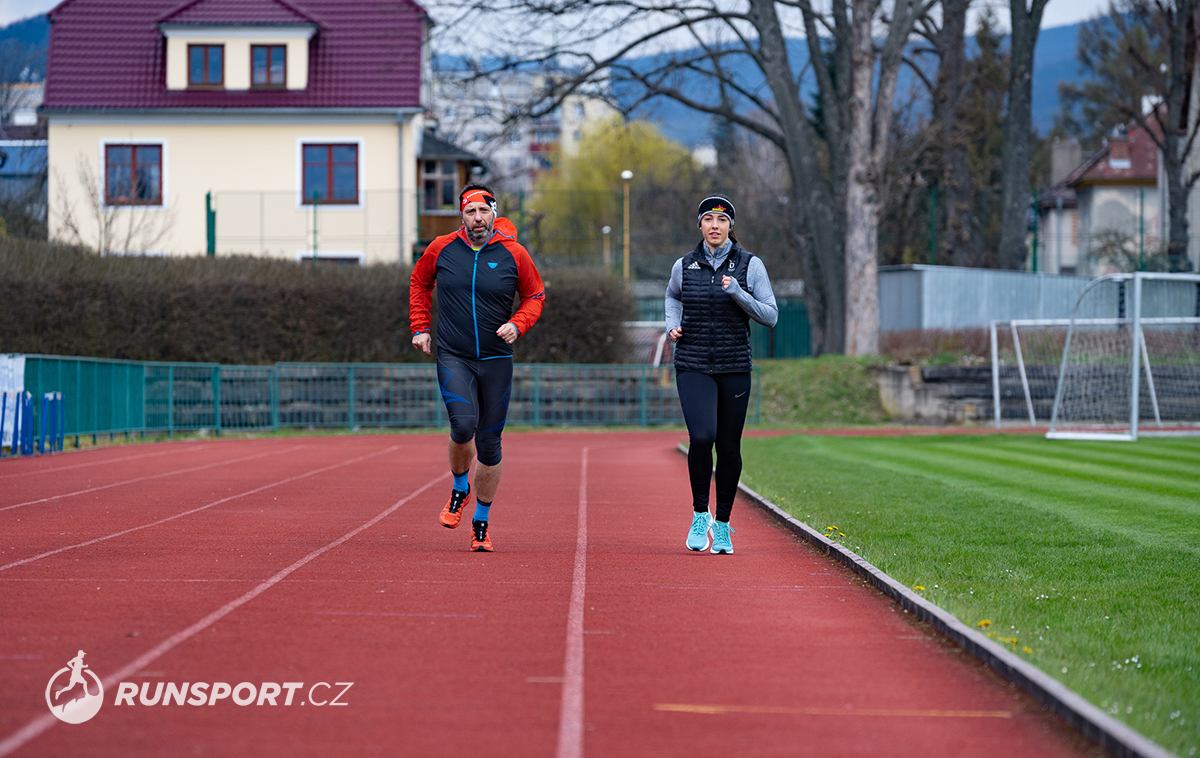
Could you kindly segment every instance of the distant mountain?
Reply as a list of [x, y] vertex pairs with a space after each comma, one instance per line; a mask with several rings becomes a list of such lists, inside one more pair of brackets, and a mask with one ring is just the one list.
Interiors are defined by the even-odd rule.
[[35, 61], [29, 72], [34, 81], [44, 79], [46, 67], [46, 52], [48, 48], [49, 23], [44, 14], [16, 22], [0, 28], [0, 44], [11, 40], [37, 53]]
[[[1060, 81], [1077, 81], [1082, 78], [1075, 56], [1079, 24], [1041, 29], [1035, 52], [1032, 99], [1032, 119], [1034, 128], [1043, 133], [1049, 131], [1059, 107], [1057, 89]], [[658, 123], [667, 136], [690, 146], [711, 138], [713, 123], [711, 118], [697, 113], [673, 100], [660, 96], [638, 106], [635, 113]], [[728, 63], [727, 70], [743, 85], [753, 90], [763, 86], [762, 75], [749, 60]], [[704, 79], [695, 73], [675, 80], [673, 84], [694, 97], [712, 96], [711, 87], [704, 86]], [[807, 44], [801, 39], [788, 40], [789, 56], [795, 70], [800, 71], [808, 62]], [[654, 70], [663, 56], [647, 56], [630, 63], [636, 70], [645, 71]], [[906, 93], [913, 78], [908, 69], [903, 69], [897, 92]], [[631, 87], [617, 92], [618, 98], [629, 104], [635, 102], [636, 93]]]

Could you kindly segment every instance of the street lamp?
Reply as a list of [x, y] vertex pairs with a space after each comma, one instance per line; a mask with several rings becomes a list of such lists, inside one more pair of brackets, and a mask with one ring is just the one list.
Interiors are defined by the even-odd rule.
[[611, 230], [610, 226], [606, 225], [601, 228], [603, 236], [603, 263], [606, 269], [611, 270], [612, 263], [611, 246], [611, 240], [610, 236]]
[[623, 273], [624, 281], [628, 283], [630, 276], [630, 194], [629, 183], [633, 176], [632, 170], [625, 170], [620, 174], [623, 181], [624, 195], [624, 215], [623, 252]]

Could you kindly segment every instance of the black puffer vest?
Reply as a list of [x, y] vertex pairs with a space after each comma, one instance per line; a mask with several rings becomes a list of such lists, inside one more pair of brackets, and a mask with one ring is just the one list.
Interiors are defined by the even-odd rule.
[[682, 334], [675, 346], [675, 370], [711, 373], [749, 372], [752, 367], [752, 361], [748, 315], [722, 287], [722, 276], [732, 276], [746, 291], [748, 266], [754, 256], [734, 242], [724, 263], [715, 271], [707, 261], [707, 255], [702, 242], [682, 259]]

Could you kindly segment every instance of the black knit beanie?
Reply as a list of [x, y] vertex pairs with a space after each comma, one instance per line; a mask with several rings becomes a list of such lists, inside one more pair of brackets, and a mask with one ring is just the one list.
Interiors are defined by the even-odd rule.
[[715, 194], [705, 198], [699, 205], [697, 215], [697, 224], [699, 228], [700, 218], [709, 213], [719, 213], [726, 216], [729, 219], [731, 228], [735, 221], [735, 209], [733, 204], [729, 198], [723, 195]]

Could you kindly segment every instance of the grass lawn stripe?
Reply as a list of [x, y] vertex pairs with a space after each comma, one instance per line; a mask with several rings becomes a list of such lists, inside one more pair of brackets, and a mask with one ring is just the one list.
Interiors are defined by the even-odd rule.
[[1186, 503], [1196, 504], [1200, 496], [1200, 471], [1191, 475], [1165, 471], [1149, 472], [1142, 468], [1134, 469], [1114, 463], [1065, 459], [1042, 450], [1032, 451], [997, 448], [990, 449], [948, 442], [941, 444], [934, 443], [929, 447], [948, 457], [966, 458], [982, 463], [993, 463], [1005, 465], [1014, 470], [1008, 473], [1023, 473], [1036, 472], [1040, 474], [1065, 477], [1099, 485], [1128, 488], [1182, 499]]
[[[1055, 466], [1079, 454], [1073, 445], [1061, 449], [1038, 438], [978, 438], [965, 445], [960, 438], [857, 438], [796, 436], [743, 440], [744, 481], [819, 531], [836, 524], [845, 535], [842, 542], [904, 584], [925, 586], [923, 594], [971, 625], [989, 618], [994, 638], [1017, 639], [1013, 649], [1111, 714], [1183, 757], [1200, 745], [1200, 557], [1195, 498], [1149, 492], [1141, 476], [1121, 486], [1065, 475]], [[1135, 444], [1141, 458], [1162, 448], [1170, 459], [1179, 451], [1193, 450], [1191, 460], [1200, 460], [1200, 440], [1144, 441]], [[1054, 464], [1031, 472], [1022, 455], [1053, 459]], [[1106, 468], [1105, 482], [1120, 477]]]
[[[1157, 455], [1138, 451], [1136, 443], [1116, 442], [1054, 440], [1042, 440], [1050, 446], [1063, 446], [1057, 455], [1074, 457], [1079, 460], [1098, 459], [1121, 461], [1130, 466], [1182, 466], [1191, 471], [1200, 473], [1200, 461], [1196, 460], [1194, 452], [1190, 455], [1182, 453], [1178, 455]], [[1088, 450], [1087, 445], [1096, 445], [1096, 450]], [[1155, 439], [1156, 444], [1162, 441]]]
[[1175, 459], [1149, 458], [1136, 459], [1121, 455], [1121, 450], [1098, 450], [1090, 455], [1082, 455], [1082, 451], [1064, 451], [1058, 452], [1047, 453], [1062, 461], [1078, 461], [1086, 463], [1102, 463], [1126, 471], [1149, 471], [1167, 476], [1185, 477], [1194, 481], [1200, 474], [1200, 463], [1186, 458]]
[[[1015, 468], [997, 472], [988, 466], [976, 471], [960, 466], [947, 468], [928, 461], [928, 448], [923, 448], [924, 454], [916, 449], [890, 450], [886, 453], [876, 451], [868, 455], [848, 453], [867, 466], [927, 477], [949, 487], [970, 487], [1004, 499], [1010, 504], [1019, 504], [1068, 515], [1082, 526], [1112, 530], [1126, 535], [1147, 547], [1168, 544], [1179, 549], [1200, 553], [1200, 519], [1185, 520], [1180, 524], [1178, 510], [1194, 510], [1194, 501], [1151, 493], [1137, 487], [1108, 484], [1098, 486], [1072, 476], [1066, 480]], [[1133, 499], [1141, 506], [1136, 510], [1130, 510], [1127, 505]]]

